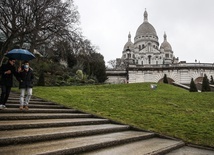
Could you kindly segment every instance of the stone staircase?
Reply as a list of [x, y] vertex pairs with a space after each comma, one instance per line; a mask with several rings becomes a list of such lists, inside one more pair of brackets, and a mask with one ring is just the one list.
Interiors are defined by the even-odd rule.
[[151, 132], [136, 129], [128, 125], [120, 124], [104, 118], [97, 117], [93, 115], [85, 113], [75, 109], [70, 109], [52, 102], [48, 102], [38, 98], [32, 97], [28, 110], [19, 111], [19, 94], [12, 92], [8, 101], [6, 110], [0, 110], [0, 155], [31, 155], [35, 154], [54, 155], [75, 154], [94, 155], [158, 155], [164, 154], [171, 155], [183, 154], [192, 155], [190, 154], [199, 155], [214, 155], [214, 150], [212, 149], [186, 146], [184, 142], [180, 140], [162, 136]]

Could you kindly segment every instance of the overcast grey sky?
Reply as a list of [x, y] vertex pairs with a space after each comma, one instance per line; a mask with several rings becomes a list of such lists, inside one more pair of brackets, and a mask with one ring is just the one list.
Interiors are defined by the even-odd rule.
[[214, 0], [74, 0], [74, 3], [78, 8], [80, 15], [80, 27], [82, 28], [83, 34], [87, 39], [91, 40], [92, 44], [99, 47], [98, 52], [104, 56], [106, 63], [110, 60], [114, 60], [117, 58], [121, 58], [123, 48], [128, 39], [128, 34], [130, 31], [132, 41], [134, 44], [134, 39], [137, 29], [143, 22], [144, 18], [143, 14], [146, 8], [148, 15], [148, 22], [153, 25], [158, 35], [160, 45], [163, 41], [163, 36], [165, 31], [167, 35], [167, 41], [171, 44], [175, 57], [179, 57], [180, 61], [194, 62], [196, 60], [202, 63], [214, 63]]

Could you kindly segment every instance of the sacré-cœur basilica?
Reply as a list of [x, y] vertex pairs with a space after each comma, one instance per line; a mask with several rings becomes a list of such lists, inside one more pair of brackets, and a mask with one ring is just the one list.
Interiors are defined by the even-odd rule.
[[197, 62], [193, 63], [179, 62], [179, 59], [175, 57], [174, 53], [170, 44], [167, 39], [167, 35], [165, 32], [163, 36], [164, 41], [160, 45], [159, 43], [157, 34], [155, 28], [149, 23], [148, 18], [148, 14], [145, 9], [144, 16], [144, 20], [142, 24], [138, 27], [136, 33], [134, 37], [134, 43], [132, 42], [131, 33], [128, 34], [128, 40], [125, 44], [122, 51], [122, 57], [116, 59], [116, 68], [112, 69], [107, 69], [106, 73], [107, 73], [108, 78], [105, 83], [128, 83], [151, 82], [157, 83], [163, 81], [163, 78], [166, 73], [166, 75], [169, 83], [190, 84], [192, 77], [196, 84], [203, 81], [202, 80], [205, 74], [206, 74], [209, 80], [212, 75], [214, 78], [214, 63], [203, 63]]

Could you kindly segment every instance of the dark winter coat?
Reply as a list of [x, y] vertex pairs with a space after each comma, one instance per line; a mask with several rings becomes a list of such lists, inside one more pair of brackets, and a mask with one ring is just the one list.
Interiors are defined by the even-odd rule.
[[33, 86], [33, 82], [34, 76], [33, 72], [31, 68], [28, 69], [30, 70], [26, 71], [24, 70], [19, 73], [19, 88], [32, 88]]
[[[18, 77], [18, 72], [16, 70], [15, 66], [12, 65], [8, 62], [7, 64], [3, 64], [0, 68], [1, 80], [1, 85], [4, 85], [8, 87], [12, 87], [13, 85], [13, 74], [17, 79]], [[7, 70], [11, 70], [11, 74], [5, 74], [6, 71], [9, 71]]]

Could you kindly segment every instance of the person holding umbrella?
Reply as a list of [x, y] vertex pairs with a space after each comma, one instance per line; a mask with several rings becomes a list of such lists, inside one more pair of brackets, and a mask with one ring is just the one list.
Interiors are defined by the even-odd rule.
[[[32, 82], [33, 76], [32, 69], [29, 68], [29, 63], [27, 62], [24, 63], [22, 67], [21, 66], [21, 61], [28, 61], [34, 59], [35, 59], [35, 55], [34, 55], [29, 51], [25, 49], [13, 49], [4, 55], [10, 59], [14, 59], [19, 60], [20, 64], [20, 66], [18, 70], [18, 76], [17, 78], [19, 82], [19, 87], [21, 91], [20, 98], [20, 110], [23, 110], [23, 108], [28, 109], [28, 104], [32, 94]], [[27, 95], [25, 100], [24, 102], [25, 90], [27, 91]]]
[[[27, 111], [28, 109], [28, 105], [32, 95], [33, 81], [34, 77], [33, 70], [34, 69], [30, 68], [29, 63], [28, 61], [25, 61], [22, 66], [18, 69], [19, 75], [19, 81], [20, 97], [20, 108], [19, 106], [20, 110], [26, 109]], [[26, 98], [25, 96], [25, 92], [27, 92]]]
[[15, 63], [15, 59], [11, 58], [10, 58], [7, 63], [8, 64], [4, 64], [0, 67], [1, 83], [1, 94], [0, 105], [0, 109], [6, 109], [6, 103], [8, 99], [11, 89], [11, 88], [13, 85], [13, 75], [15, 76], [18, 81], [18, 71], [17, 73], [16, 69], [14, 65]]

